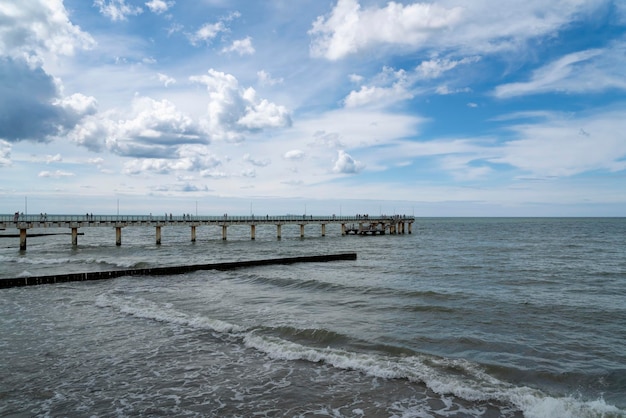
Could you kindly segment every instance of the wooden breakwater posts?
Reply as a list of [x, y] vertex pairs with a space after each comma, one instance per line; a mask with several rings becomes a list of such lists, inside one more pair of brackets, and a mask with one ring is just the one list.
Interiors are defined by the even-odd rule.
[[312, 224], [321, 225], [321, 236], [326, 236], [326, 226], [334, 224], [341, 226], [341, 234], [369, 235], [384, 234], [411, 234], [415, 217], [403, 215], [387, 216], [383, 215], [374, 217], [365, 215], [347, 216], [314, 216], [310, 215], [260, 216], [194, 216], [190, 215], [176, 216], [169, 215], [161, 216], [143, 215], [137, 216], [115, 215], [16, 215], [0, 215], [0, 230], [19, 230], [19, 246], [21, 251], [26, 251], [28, 231], [55, 228], [69, 228], [71, 232], [71, 242], [73, 246], [78, 245], [79, 228], [104, 227], [115, 228], [115, 245], [122, 245], [122, 230], [126, 227], [155, 227], [155, 240], [157, 245], [161, 244], [163, 227], [189, 227], [191, 231], [191, 241], [196, 242], [198, 226], [216, 226], [221, 228], [222, 239], [227, 240], [227, 231], [230, 226], [241, 225], [250, 226], [250, 239], [255, 240], [257, 226], [275, 225], [277, 239], [282, 239], [282, 225], [300, 225], [300, 238], [304, 238], [305, 226]]
[[0, 279], [0, 288], [7, 288], [69, 282], [111, 279], [125, 276], [176, 275], [202, 270], [229, 270], [250, 267], [283, 264], [289, 264], [311, 262], [326, 262], [357, 259], [357, 253], [340, 253], [336, 254], [309, 256], [302, 256], [244, 261], [228, 262], [208, 264], [174, 266], [134, 269], [116, 270], [39, 276], [23, 277]]

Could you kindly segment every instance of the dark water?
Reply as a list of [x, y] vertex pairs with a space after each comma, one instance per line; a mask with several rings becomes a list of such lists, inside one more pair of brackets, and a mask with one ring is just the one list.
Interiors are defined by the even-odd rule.
[[305, 239], [299, 239], [299, 230], [283, 227], [283, 240], [276, 241], [274, 228], [257, 227], [257, 240], [249, 241], [249, 228], [229, 228], [229, 241], [223, 242], [218, 229], [198, 229], [198, 241], [191, 244], [188, 229], [163, 229], [163, 246], [155, 246], [153, 229], [124, 228], [123, 246], [116, 248], [114, 228], [85, 230], [74, 250], [69, 236], [29, 237], [27, 252], [18, 252], [18, 238], [0, 238], [0, 277], [163, 265], [192, 264], [350, 251], [358, 252], [358, 261], [258, 267], [226, 272], [203, 271], [179, 276], [131, 278], [0, 290], [0, 416], [242, 416], [421, 417], [626, 417], [626, 219], [489, 219], [418, 219], [411, 235], [362, 237], [342, 236], [330, 226], [322, 239], [318, 227], [308, 227]]

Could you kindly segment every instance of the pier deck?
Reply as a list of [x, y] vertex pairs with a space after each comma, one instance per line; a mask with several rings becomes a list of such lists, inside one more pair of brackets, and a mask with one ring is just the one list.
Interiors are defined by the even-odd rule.
[[147, 215], [94, 215], [90, 214], [80, 215], [16, 215], [0, 215], [0, 230], [19, 230], [20, 238], [20, 250], [26, 250], [27, 231], [34, 229], [69, 228], [71, 230], [72, 244], [77, 246], [78, 238], [78, 230], [82, 228], [103, 227], [116, 228], [116, 245], [121, 245], [122, 231], [123, 227], [155, 227], [156, 244], [161, 244], [161, 228], [166, 227], [189, 227], [191, 231], [191, 241], [196, 242], [196, 228], [202, 226], [217, 226], [222, 228], [222, 239], [226, 241], [228, 227], [236, 225], [246, 225], [250, 227], [250, 237], [254, 241], [256, 233], [256, 227], [260, 225], [276, 225], [277, 239], [281, 239], [281, 226], [291, 224], [300, 226], [300, 237], [304, 238], [305, 225], [316, 224], [321, 226], [321, 235], [325, 237], [326, 225], [333, 224], [341, 225], [342, 235], [353, 234], [399, 234], [412, 233], [412, 225], [415, 220], [413, 216], [400, 215], [388, 216], [315, 216], [311, 215], [257, 216], [253, 215], [247, 216], [201, 216], [185, 215], [181, 216], [163, 215], [159, 216]]

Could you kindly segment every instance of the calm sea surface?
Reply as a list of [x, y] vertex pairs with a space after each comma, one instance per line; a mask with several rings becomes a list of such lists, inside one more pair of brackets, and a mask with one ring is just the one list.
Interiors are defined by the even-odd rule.
[[339, 226], [328, 226], [323, 238], [319, 226], [307, 227], [304, 240], [299, 237], [299, 228], [283, 227], [281, 241], [276, 240], [276, 227], [257, 226], [256, 240], [251, 242], [249, 228], [229, 228], [228, 241], [221, 241], [221, 231], [209, 227], [197, 228], [197, 242], [191, 244], [189, 228], [163, 227], [162, 245], [156, 247], [153, 228], [124, 228], [122, 247], [116, 247], [114, 228], [84, 228], [75, 249], [69, 235], [28, 238], [28, 250], [19, 252], [19, 238], [0, 238], [0, 279], [16, 276], [204, 263], [357, 251], [357, 261], [267, 266], [228, 271], [202, 271], [177, 276], [137, 277], [0, 290], [0, 417], [42, 416], [101, 417], [151, 416], [420, 417], [626, 417], [626, 218], [508, 218], [417, 218], [412, 235], [340, 236]]

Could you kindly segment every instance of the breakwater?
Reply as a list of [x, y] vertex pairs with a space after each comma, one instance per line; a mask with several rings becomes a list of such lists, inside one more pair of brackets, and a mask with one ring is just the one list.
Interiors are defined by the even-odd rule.
[[0, 279], [0, 288], [6, 288], [59, 283], [111, 279], [126, 276], [177, 275], [202, 270], [227, 270], [250, 267], [269, 265], [314, 262], [326, 262], [357, 259], [357, 253], [340, 253], [334, 254], [277, 258], [230, 262], [203, 264], [146, 268], [116, 270], [37, 276]]

